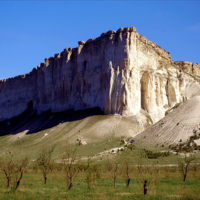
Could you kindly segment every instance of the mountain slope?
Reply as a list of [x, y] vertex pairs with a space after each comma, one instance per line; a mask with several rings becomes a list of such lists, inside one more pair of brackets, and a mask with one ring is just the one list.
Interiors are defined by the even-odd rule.
[[195, 133], [192, 132], [195, 130], [199, 130], [200, 126], [200, 96], [197, 96], [190, 99], [176, 108], [173, 112], [171, 112], [158, 122], [138, 135], [134, 137], [135, 141], [144, 145], [157, 146], [162, 146], [167, 147], [172, 144], [182, 142], [186, 142], [189, 138], [191, 136]]
[[63, 149], [63, 145], [68, 142], [78, 144], [77, 138], [79, 138], [87, 143], [86, 147], [82, 147], [79, 149], [87, 149], [86, 155], [89, 154], [97, 153], [104, 150], [108, 146], [112, 148], [116, 145], [119, 146], [121, 137], [130, 138], [149, 127], [152, 123], [151, 119], [147, 113], [142, 110], [137, 116], [131, 116], [127, 117], [119, 115], [104, 115], [102, 111], [98, 108], [89, 109], [80, 111], [69, 110], [64, 112], [56, 113], [52, 113], [48, 111], [40, 115], [30, 111], [12, 119], [0, 122], [2, 137], [0, 137], [0, 152], [4, 154], [11, 151], [14, 152], [22, 150], [20, 154], [29, 154], [31, 158], [35, 158], [38, 151], [44, 147], [48, 147], [56, 144], [56, 155], [60, 156]]

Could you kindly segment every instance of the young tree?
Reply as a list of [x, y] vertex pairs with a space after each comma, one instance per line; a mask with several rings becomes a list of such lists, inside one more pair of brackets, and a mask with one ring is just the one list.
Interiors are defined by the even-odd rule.
[[136, 175], [138, 180], [137, 181], [137, 182], [142, 184], [143, 188], [143, 194], [146, 195], [148, 190], [148, 186], [150, 185], [150, 183], [155, 182], [156, 182], [157, 178], [158, 177], [154, 176], [153, 169], [152, 171], [153, 167], [154, 166], [145, 165], [143, 164], [143, 160], [145, 155], [143, 154], [145, 154], [143, 150], [138, 150], [137, 155], [138, 162], [137, 167], [137, 175]]
[[14, 167], [13, 185], [12, 186], [13, 189], [16, 190], [18, 189], [22, 179], [24, 173], [28, 165], [29, 161], [28, 157], [27, 156], [21, 159], [15, 160]]
[[120, 155], [118, 153], [115, 158], [112, 159], [108, 156], [105, 162], [106, 166], [108, 170], [109, 171], [114, 183], [114, 189], [116, 189], [116, 183], [117, 177], [121, 172], [121, 170], [119, 168], [120, 159]]
[[36, 162], [38, 163], [38, 166], [42, 173], [44, 178], [44, 184], [48, 183], [47, 182], [47, 176], [51, 169], [52, 159], [52, 154], [55, 148], [55, 145], [49, 148], [45, 148], [40, 151], [39, 156], [39, 157]]
[[93, 172], [91, 164], [92, 164], [91, 158], [89, 157], [87, 161], [87, 167], [85, 171], [86, 173], [86, 182], [88, 187], [89, 193], [91, 193], [92, 181], [92, 174]]
[[93, 179], [93, 187], [97, 186], [96, 185], [96, 179], [100, 179], [101, 173], [101, 165], [95, 163], [95, 164], [92, 165]]
[[13, 176], [14, 168], [13, 154], [11, 155], [9, 155], [5, 158], [1, 158], [0, 165], [1, 169], [4, 173], [6, 177], [7, 181], [7, 186], [9, 189], [11, 181], [11, 180]]
[[4, 173], [6, 177], [7, 181], [7, 187], [11, 187], [15, 191], [18, 189], [20, 184], [23, 177], [23, 175], [28, 165], [29, 161], [28, 157], [26, 155], [24, 158], [20, 159], [14, 158], [14, 157], [13, 153], [12, 155], [8, 155], [8, 157], [1, 159], [1, 164], [0, 162], [1, 169]]
[[73, 186], [73, 183], [74, 179], [79, 172], [79, 170], [78, 163], [79, 159], [77, 155], [77, 147], [69, 144], [66, 144], [65, 149], [65, 151], [63, 155], [63, 162], [65, 165], [65, 170], [67, 177], [67, 181], [69, 181], [69, 185], [68, 189], [71, 190]]
[[89, 190], [89, 194], [91, 192], [92, 184], [93, 182], [93, 187], [95, 187], [96, 183], [96, 179], [99, 178], [100, 178], [100, 171], [99, 166], [95, 163], [93, 163], [91, 158], [89, 157], [87, 161], [87, 166], [85, 171], [86, 173], [86, 182]]
[[193, 161], [195, 160], [195, 156], [193, 155], [189, 155], [188, 158], [185, 152], [184, 159], [178, 158], [177, 157], [178, 161], [178, 167], [182, 175], [183, 181], [184, 182], [185, 182], [189, 169], [190, 171], [190, 166]]
[[127, 149], [123, 156], [123, 161], [124, 167], [123, 167], [126, 178], [126, 182], [127, 188], [130, 184], [130, 180], [131, 181], [130, 175], [132, 171], [132, 169], [130, 165], [131, 154], [132, 152], [128, 150]]

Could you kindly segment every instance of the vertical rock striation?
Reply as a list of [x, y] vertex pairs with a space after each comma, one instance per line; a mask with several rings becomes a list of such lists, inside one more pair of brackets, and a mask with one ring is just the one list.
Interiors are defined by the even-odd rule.
[[44, 62], [27, 74], [0, 81], [0, 120], [8, 119], [19, 114], [31, 107], [39, 113], [51, 109], [52, 112], [58, 112], [70, 109], [78, 110], [95, 107], [100, 107], [106, 114], [119, 114], [127, 116], [136, 115], [142, 109], [148, 112], [154, 122], [164, 117], [166, 110], [172, 107], [177, 103], [182, 102], [186, 97], [184, 91], [186, 87], [194, 82], [194, 78], [182, 72], [187, 72], [198, 76], [200, 73], [200, 65], [187, 62], [173, 62], [169, 53], [157, 45], [136, 32], [135, 27], [129, 28], [121, 28], [117, 31], [109, 31], [96, 38], [78, 42], [79, 46], [76, 48], [68, 48], [51, 58], [46, 58]]

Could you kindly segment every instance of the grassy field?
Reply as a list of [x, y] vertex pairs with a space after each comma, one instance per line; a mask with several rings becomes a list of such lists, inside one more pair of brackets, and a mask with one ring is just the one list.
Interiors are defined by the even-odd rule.
[[148, 194], [144, 197], [143, 190], [143, 185], [138, 176], [137, 169], [133, 168], [131, 175], [131, 180], [129, 188], [126, 186], [126, 182], [123, 173], [122, 173], [117, 177], [116, 188], [115, 190], [113, 186], [113, 181], [108, 171], [103, 170], [101, 173], [101, 178], [97, 180], [95, 187], [91, 189], [91, 193], [89, 193], [85, 179], [86, 175], [84, 172], [80, 172], [75, 179], [74, 183], [74, 187], [70, 190], [67, 189], [68, 185], [66, 180], [66, 176], [65, 172], [58, 172], [54, 171], [48, 175], [48, 180], [45, 186], [43, 182], [43, 175], [39, 172], [35, 173], [30, 167], [25, 174], [19, 189], [18, 191], [14, 192], [6, 188], [6, 181], [5, 176], [1, 171], [0, 176], [0, 199], [196, 199], [194, 200], [200, 199], [200, 173], [198, 172], [191, 171], [188, 175], [186, 182], [182, 182], [181, 176], [176, 167], [159, 167], [156, 172], [153, 172], [151, 181], [148, 187]]

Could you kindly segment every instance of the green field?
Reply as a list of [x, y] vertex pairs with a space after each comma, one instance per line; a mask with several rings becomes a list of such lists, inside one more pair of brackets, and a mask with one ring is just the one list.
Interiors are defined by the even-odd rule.
[[[81, 157], [79, 156], [85, 153], [87, 154], [92, 147], [83, 146], [77, 147], [77, 164], [79, 173], [74, 178], [73, 186], [71, 190], [68, 189], [69, 185], [65, 168], [67, 164], [63, 164], [60, 158], [58, 160], [54, 159], [54, 163], [48, 173], [47, 178], [47, 183], [45, 186], [43, 176], [39, 168], [37, 167], [36, 162], [30, 162], [25, 172], [18, 190], [12, 190], [12, 184], [8, 189], [5, 175], [2, 170], [0, 173], [0, 199], [161, 199], [159, 200], [168, 199], [200, 199], [200, 166], [198, 157], [199, 153], [196, 154], [196, 160], [193, 160], [189, 167], [186, 180], [184, 183], [178, 166], [178, 158], [182, 157], [182, 161], [185, 158], [180, 154], [177, 155], [171, 154], [165, 157], [159, 157], [156, 159], [149, 159], [141, 153], [141, 149], [134, 148], [133, 150], [126, 150], [118, 152], [116, 155], [110, 153], [102, 156], [93, 157], [91, 165], [92, 167], [95, 163], [98, 167], [100, 176], [93, 181], [93, 174], [91, 174], [91, 181], [90, 183], [91, 189], [89, 193], [87, 178], [88, 174], [87, 161], [86, 157]], [[114, 189], [113, 174], [114, 176], [114, 168], [109, 168], [108, 161], [109, 158], [114, 167], [117, 160], [118, 164], [116, 169], [116, 189]], [[110, 142], [100, 143], [95, 145], [97, 151], [111, 147]], [[126, 163], [128, 163], [129, 170], [128, 171], [131, 180], [128, 188], [126, 184]], [[144, 180], [147, 180], [147, 195], [143, 195], [143, 190]], [[12, 153], [3, 156], [8, 157], [13, 154], [15, 159], [16, 154]], [[116, 140], [116, 144], [114, 146], [120, 142]], [[56, 162], [61, 161], [61, 163]]]
[[64, 171], [60, 172], [56, 172], [56, 169], [48, 175], [48, 181], [45, 186], [43, 182], [43, 175], [39, 172], [35, 173], [34, 171], [29, 168], [25, 174], [19, 189], [18, 191], [14, 192], [6, 188], [6, 180], [3, 173], [0, 173], [0, 199], [196, 199], [200, 199], [200, 173], [198, 172], [191, 171], [188, 175], [186, 182], [182, 182], [181, 176], [176, 167], [159, 167], [156, 172], [153, 172], [152, 181], [148, 186], [148, 194], [144, 197], [143, 190], [143, 184], [137, 180], [141, 180], [137, 174], [137, 169], [133, 167], [133, 171], [131, 173], [131, 181], [129, 187], [126, 186], [126, 180], [122, 172], [117, 178], [116, 189], [114, 189], [112, 179], [108, 171], [102, 170], [101, 174], [101, 178], [97, 180], [95, 187], [91, 188], [91, 193], [89, 193], [85, 179], [86, 175], [84, 172], [80, 172], [77, 176], [74, 182], [74, 187], [69, 191], [66, 179], [66, 175]]

